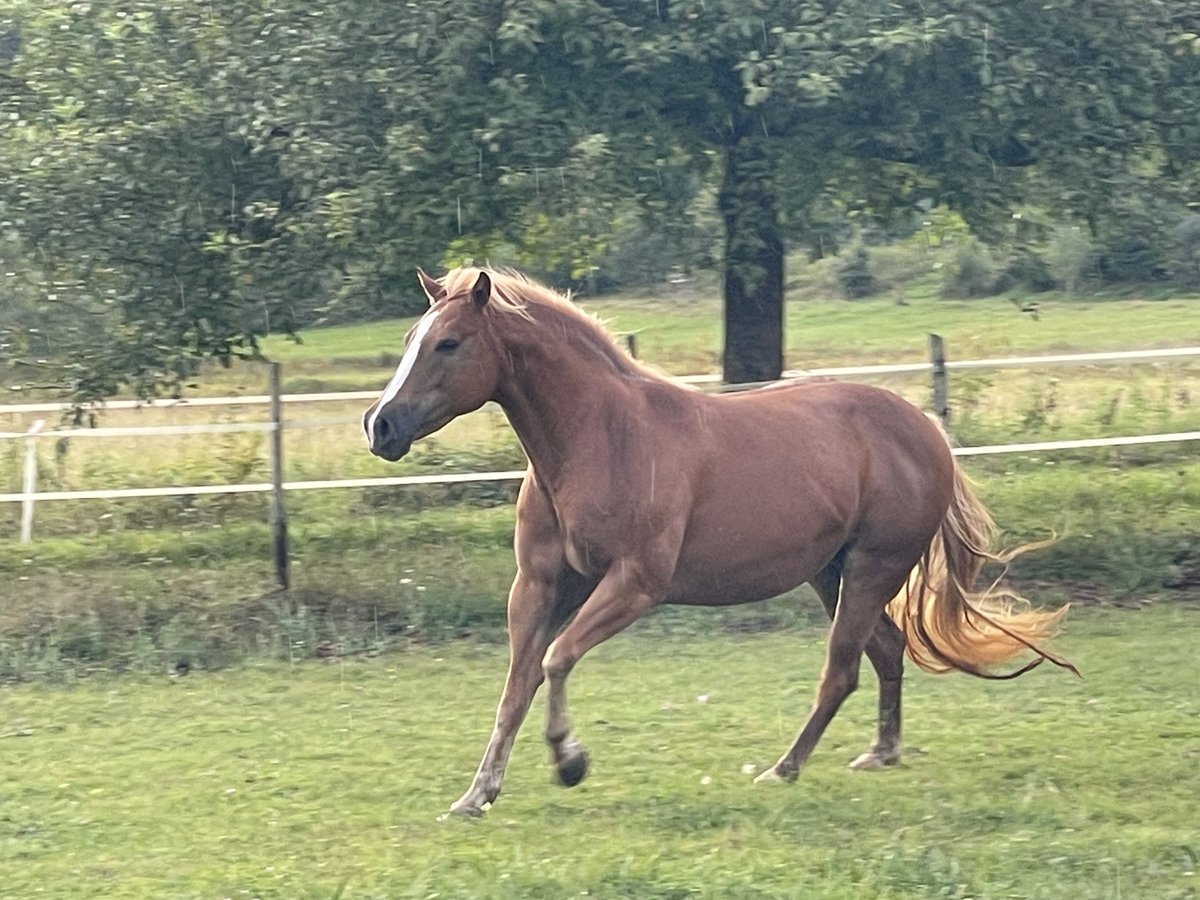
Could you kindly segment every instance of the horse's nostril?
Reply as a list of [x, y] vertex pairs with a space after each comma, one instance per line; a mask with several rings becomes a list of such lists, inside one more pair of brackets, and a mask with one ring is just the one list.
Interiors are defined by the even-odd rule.
[[381, 417], [377, 419], [375, 426], [376, 436], [377, 440], [382, 441], [386, 440], [390, 433], [390, 426], [385, 418]]

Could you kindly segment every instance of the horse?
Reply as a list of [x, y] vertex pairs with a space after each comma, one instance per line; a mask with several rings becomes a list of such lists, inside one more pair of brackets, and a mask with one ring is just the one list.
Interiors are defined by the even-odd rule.
[[[991, 550], [996, 527], [956, 462], [944, 431], [921, 410], [887, 389], [828, 379], [792, 380], [745, 392], [709, 394], [682, 385], [627, 355], [596, 319], [580, 310], [569, 297], [512, 270], [461, 267], [437, 279], [416, 273], [431, 306], [410, 330], [395, 375], [362, 417], [369, 450], [385, 460], [399, 461], [416, 441], [490, 401], [501, 406], [524, 449], [529, 465], [518, 493], [514, 542], [516, 574], [506, 603], [510, 661], [491, 736], [469, 789], [449, 807], [452, 813], [479, 817], [498, 798], [514, 739], [542, 682], [549, 682], [544, 736], [560, 783], [570, 788], [584, 779], [590, 762], [569, 718], [565, 685], [583, 655], [663, 603], [714, 606], [755, 602], [809, 583], [832, 620], [814, 703], [792, 746], [755, 781], [794, 781], [843, 701], [855, 690], [864, 652], [879, 678], [878, 721], [874, 743], [850, 764], [860, 770], [895, 765], [900, 759], [902, 670], [905, 653], [923, 670], [999, 678], [1016, 676], [1047, 660], [1078, 673], [1070, 662], [1040, 647], [1067, 609], [1043, 612], [995, 584], [980, 591], [973, 587], [986, 561], [1007, 561], [1013, 554]], [[995, 674], [992, 668], [1030, 650], [1033, 658], [1015, 672]]]

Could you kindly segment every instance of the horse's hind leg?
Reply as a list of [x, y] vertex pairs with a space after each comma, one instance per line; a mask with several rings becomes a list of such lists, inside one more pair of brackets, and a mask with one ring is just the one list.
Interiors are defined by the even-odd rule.
[[882, 613], [865, 650], [877, 675], [879, 683], [878, 722], [876, 739], [872, 748], [851, 762], [850, 767], [857, 769], [873, 769], [897, 764], [900, 759], [902, 675], [905, 640], [903, 633], [887, 614]]
[[665, 591], [666, 576], [660, 575], [653, 563], [647, 565], [637, 560], [619, 560], [613, 564], [571, 622], [550, 646], [543, 661], [543, 669], [549, 684], [545, 738], [550, 749], [558, 778], [563, 786], [572, 787], [581, 782], [587, 773], [588, 759], [586, 752], [574, 734], [567, 707], [566, 690], [567, 678], [577, 662], [588, 651], [634, 622], [658, 603]]
[[908, 569], [855, 554], [848, 556], [840, 578], [837, 565], [828, 566], [812, 582], [834, 619], [827, 647], [827, 661], [822, 673], [815, 702], [804, 726], [791, 748], [773, 767], [760, 775], [757, 781], [794, 780], [842, 703], [856, 689], [862, 652], [869, 649], [870, 658], [880, 676], [880, 711], [879, 734], [874, 749], [855, 761], [856, 766], [865, 758], [877, 758], [880, 764], [898, 759], [900, 719], [900, 667], [894, 637], [900, 636], [899, 649], [903, 649], [903, 635], [892, 635], [887, 626], [895, 627], [883, 613], [884, 607], [908, 577]]
[[[905, 640], [902, 632], [885, 613], [881, 613], [874, 630], [865, 647], [865, 652], [876, 673], [879, 683], [878, 722], [876, 739], [872, 748], [851, 762], [850, 767], [858, 769], [872, 769], [895, 764], [900, 760], [901, 716], [901, 696]], [[842, 559], [840, 555], [810, 582], [831, 619], [835, 616], [841, 587]]]

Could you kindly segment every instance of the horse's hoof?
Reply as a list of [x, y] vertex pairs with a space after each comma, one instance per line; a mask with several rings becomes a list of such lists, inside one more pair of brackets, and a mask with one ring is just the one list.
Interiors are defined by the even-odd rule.
[[780, 772], [777, 766], [773, 766], [759, 774], [754, 780], [754, 784], [790, 783], [796, 780], [798, 773], [792, 773]]
[[466, 803], [461, 800], [450, 805], [449, 812], [438, 818], [438, 821], [444, 821], [451, 817], [458, 818], [479, 818], [483, 816], [485, 811], [485, 806], [481, 806], [470, 803]]
[[850, 769], [861, 770], [876, 770], [895, 765], [899, 763], [899, 755], [895, 753], [882, 754], [874, 751], [870, 751], [860, 755], [849, 764]]
[[586, 776], [589, 765], [589, 759], [586, 751], [580, 750], [565, 758], [556, 764], [557, 779], [562, 786], [570, 788], [579, 784]]

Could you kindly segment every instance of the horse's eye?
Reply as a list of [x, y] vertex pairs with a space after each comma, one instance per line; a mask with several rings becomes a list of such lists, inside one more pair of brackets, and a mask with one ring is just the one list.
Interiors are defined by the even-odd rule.
[[436, 346], [435, 350], [438, 352], [449, 353], [454, 351], [459, 345], [459, 340], [448, 338], [440, 341]]

